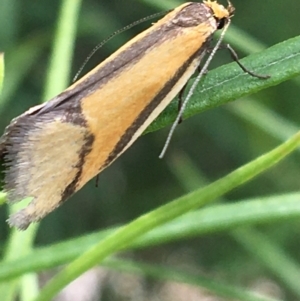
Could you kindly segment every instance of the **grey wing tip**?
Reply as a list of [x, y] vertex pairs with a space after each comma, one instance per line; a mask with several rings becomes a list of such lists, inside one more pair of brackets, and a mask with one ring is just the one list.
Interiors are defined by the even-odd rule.
[[20, 211], [16, 213], [11, 215], [7, 221], [10, 227], [15, 227], [20, 230], [25, 230], [28, 228], [32, 221], [31, 217], [24, 211], [26, 210], [20, 210]]

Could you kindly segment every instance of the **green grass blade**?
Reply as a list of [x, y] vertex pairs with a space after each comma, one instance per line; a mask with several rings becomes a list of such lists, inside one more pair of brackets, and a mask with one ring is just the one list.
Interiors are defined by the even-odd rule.
[[0, 192], [0, 206], [4, 204], [6, 201], [6, 194], [4, 192]]
[[[262, 79], [254, 78], [245, 73], [239, 68], [235, 62], [222, 66], [209, 72], [203, 79], [190, 101], [184, 114], [184, 119], [211, 108], [213, 108], [229, 102], [241, 97], [254, 93], [292, 78], [300, 75], [300, 35], [271, 47], [259, 53], [251, 55], [246, 58], [241, 60], [241, 63], [249, 69], [257, 73], [269, 75], [272, 77], [266, 80]], [[173, 102], [148, 129], [147, 132], [156, 130], [170, 124], [175, 120], [178, 111], [177, 107], [177, 103]], [[189, 85], [186, 90], [188, 91]]]
[[[300, 290], [299, 286], [300, 276], [300, 266], [296, 261], [277, 245], [276, 240], [269, 239], [266, 235], [262, 234], [247, 226], [249, 220], [245, 219], [245, 223], [236, 224], [234, 230], [229, 232], [230, 235], [255, 258], [257, 258], [263, 266], [281, 281], [280, 285], [286, 287], [297, 296], [300, 296]], [[193, 162], [183, 156], [177, 160], [173, 160], [172, 165], [170, 164], [175, 175], [178, 179], [181, 185], [187, 190], [194, 189], [195, 186], [203, 184], [203, 178], [199, 172], [195, 170]], [[248, 211], [244, 207], [242, 211], [240, 211], [234, 208], [229, 212], [221, 212], [217, 210], [213, 210], [213, 214], [212, 218], [218, 219], [219, 215], [224, 213], [229, 218], [228, 221], [233, 220], [229, 215], [237, 217]], [[280, 201], [276, 204], [275, 201], [273, 204], [277, 210], [286, 210], [281, 207], [286, 205], [286, 200], [288, 203], [290, 199], [279, 195], [274, 197]], [[258, 200], [247, 204], [249, 205], [248, 210], [256, 213], [255, 219], [259, 217], [260, 213], [257, 212], [258, 207], [255, 208], [254, 203], [258, 206], [263, 205], [267, 204]], [[294, 194], [294, 201], [299, 202], [300, 192]], [[190, 187], [190, 178], [194, 179], [194, 182], [198, 180], [194, 187]], [[227, 228], [225, 220], [224, 225], [220, 224], [220, 230]], [[265, 223], [269, 217], [266, 211]], [[289, 220], [293, 219], [293, 215], [289, 215]], [[219, 201], [227, 202], [223, 198]], [[298, 204], [294, 204], [297, 206], [293, 209], [297, 210]], [[190, 223], [186, 221], [188, 225]]]
[[[30, 253], [37, 228], [38, 227], [32, 227], [29, 232], [21, 232], [15, 229], [11, 229], [9, 238], [7, 242], [2, 264], [21, 257]], [[21, 279], [14, 279], [12, 281], [0, 284], [0, 301], [10, 301], [15, 299], [19, 289], [21, 288]]]
[[300, 132], [287, 141], [268, 153], [245, 165], [219, 180], [203, 188], [190, 193], [151, 212], [140, 217], [126, 226], [122, 227], [111, 235], [96, 245], [74, 261], [44, 287], [36, 301], [43, 301], [50, 300], [67, 284], [78, 277], [81, 274], [102, 261], [108, 256], [127, 247], [144, 234], [155, 228], [189, 211], [205, 205], [215, 199], [236, 187], [248, 181], [257, 175], [278, 162], [300, 145]]
[[[45, 97], [48, 98], [60, 91], [67, 86], [69, 75], [70, 64], [72, 56], [75, 37], [75, 31], [77, 23], [78, 13], [81, 1], [66, 0], [63, 1], [56, 33], [56, 41], [53, 50], [51, 62], [51, 66], [49, 72], [50, 74], [47, 79]], [[8, 246], [4, 255], [4, 261], [10, 260], [12, 258], [19, 258], [31, 252], [33, 242], [38, 228], [38, 223], [29, 227], [26, 232], [20, 232], [12, 228], [8, 242]], [[5, 301], [12, 301], [19, 287], [19, 281], [15, 280], [0, 287], [0, 300]], [[22, 241], [27, 241], [28, 245], [22, 246]], [[16, 210], [17, 206], [12, 206], [11, 210]], [[32, 287], [35, 287], [35, 283], [32, 283]]]
[[[18, 14], [20, 7], [20, 2], [16, 0], [1, 0], [0, 3], [0, 32], [1, 50], [5, 50], [1, 47], [4, 45], [9, 47], [15, 44], [16, 39], [18, 34], [18, 29], [19, 21]], [[7, 49], [5, 49], [6, 53]]]
[[11, 100], [13, 95], [18, 89], [21, 83], [26, 77], [29, 72], [31, 67], [36, 64], [37, 60], [43, 51], [49, 40], [49, 35], [44, 33], [39, 33], [35, 35], [31, 35], [28, 39], [25, 40], [14, 49], [7, 53], [6, 60], [6, 69], [5, 83], [3, 89], [3, 93], [1, 96], [1, 102], [0, 111]]
[[243, 52], [247, 54], [258, 52], [264, 50], [266, 47], [267, 49], [266, 45], [259, 41], [248, 33], [235, 26], [231, 24], [225, 37], [226, 42], [236, 49], [238, 49]]
[[[218, 205], [211, 206], [197, 211], [188, 213], [149, 232], [133, 243], [129, 248], [146, 248], [150, 246], [161, 245], [167, 243], [200, 236], [218, 232], [237, 228], [243, 226], [264, 224], [286, 220], [300, 217], [300, 192], [283, 195], [273, 196], [240, 201], [234, 204]], [[100, 241], [115, 231], [117, 229], [111, 229], [87, 235], [45, 247], [35, 249], [32, 253], [23, 258], [0, 264], [0, 281], [5, 281], [21, 275], [27, 272], [33, 272], [40, 271], [68, 263], [76, 258]]]
[[[285, 141], [289, 137], [295, 133], [299, 129], [299, 125], [298, 125], [287, 119], [281, 116], [277, 113], [269, 109], [264, 105], [253, 100], [246, 100], [246, 101], [229, 104], [228, 109], [234, 114], [240, 118], [242, 118], [252, 124], [259, 128], [271, 136], [281, 141]], [[297, 150], [300, 151], [300, 149]]]
[[69, 84], [71, 65], [73, 55], [74, 45], [77, 23], [78, 16], [81, 3], [81, 0], [66, 0], [62, 2], [61, 10], [58, 18], [57, 29], [57, 33], [56, 31], [53, 47], [53, 52], [51, 58], [49, 70], [47, 75], [46, 86], [43, 99], [47, 100], [59, 93]]

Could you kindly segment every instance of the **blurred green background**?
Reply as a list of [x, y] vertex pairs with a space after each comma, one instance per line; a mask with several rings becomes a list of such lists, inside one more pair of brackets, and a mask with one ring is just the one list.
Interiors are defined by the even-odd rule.
[[[161, 205], [195, 187], [198, 180], [193, 177], [193, 172], [201, 174], [207, 183], [217, 179], [274, 147], [282, 141], [275, 135], [267, 132], [260, 122], [268, 122], [267, 117], [260, 117], [258, 111], [275, 118], [279, 137], [287, 123], [289, 129], [297, 128], [300, 114], [299, 97], [299, 78], [268, 89], [252, 96], [203, 113], [183, 122], [177, 129], [164, 160], [157, 159], [168, 133], [168, 128], [141, 137], [134, 145], [111, 166], [100, 175], [98, 188], [94, 179], [62, 206], [42, 221], [36, 240], [37, 245], [49, 244], [96, 230], [125, 223], [144, 213]], [[0, 0], [0, 51], [5, 52], [6, 64], [6, 75], [0, 110], [0, 125], [1, 133], [10, 120], [32, 106], [41, 102], [60, 3], [56, 0]], [[156, 262], [171, 260], [197, 264], [202, 270], [241, 285], [250, 286], [260, 279], [268, 279], [279, 292], [277, 297], [296, 298], [294, 294], [247, 252], [231, 234], [219, 233], [150, 249], [136, 254], [139, 258]], [[125, 1], [83, 0], [79, 19], [77, 37], [70, 81], [94, 46], [118, 29], [138, 19], [161, 10], [170, 9], [183, 2], [170, 1], [130, 0]], [[235, 0], [236, 13], [232, 21], [233, 25], [256, 39], [258, 48], [263, 49], [299, 34], [299, 2], [294, 0], [278, 1], [249, 1]], [[300, 186], [298, 152], [263, 175], [226, 196], [228, 202], [252, 197], [298, 191]], [[299, 239], [300, 235], [300, 223], [297, 219], [260, 226], [261, 231], [265, 233], [297, 261], [300, 261]], [[85, 73], [96, 65], [134, 35], [149, 26], [152, 22], [147, 22], [117, 36], [97, 52], [85, 68]], [[8, 231], [6, 205], [0, 208], [0, 243], [4, 246]], [[228, 53], [222, 49], [215, 57], [212, 68], [231, 61]], [[241, 57], [250, 54], [240, 49], [238, 43], [234, 47]], [[191, 175], [190, 181], [184, 182]]]

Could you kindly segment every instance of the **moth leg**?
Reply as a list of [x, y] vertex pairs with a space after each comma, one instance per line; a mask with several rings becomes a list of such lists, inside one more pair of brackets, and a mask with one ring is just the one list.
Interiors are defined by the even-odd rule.
[[[184, 94], [186, 90], [188, 83], [186, 83], [180, 91], [178, 95], [178, 112], [179, 112], [182, 106], [182, 104], [184, 100]], [[201, 71], [201, 66], [199, 65], [196, 70], [199, 74]], [[178, 124], [181, 124], [183, 121], [182, 115], [179, 120]], [[208, 70], [206, 70], [203, 75], [206, 75], [208, 72]]]
[[227, 49], [230, 53], [231, 57], [239, 66], [243, 71], [253, 77], [259, 78], [262, 79], [267, 79], [271, 77], [268, 75], [262, 75], [255, 73], [251, 71], [247, 68], [241, 63], [239, 58], [236, 52], [230, 45], [231, 44], [223, 44], [218, 48], [221, 49]]
[[[182, 106], [183, 100], [183, 96], [187, 86], [187, 85], [186, 83], [180, 91], [178, 95], [178, 112], [180, 112]], [[178, 124], [180, 124], [184, 121], [183, 120], [182, 116], [181, 116], [178, 122]]]

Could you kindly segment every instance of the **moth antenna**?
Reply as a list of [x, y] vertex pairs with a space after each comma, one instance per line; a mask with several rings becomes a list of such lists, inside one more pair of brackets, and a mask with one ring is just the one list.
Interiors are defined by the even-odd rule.
[[173, 10], [168, 10], [170, 11], [160, 12], [156, 13], [140, 19], [114, 32], [101, 42], [92, 50], [84, 61], [75, 75], [72, 81], [72, 83], [76, 81], [86, 65], [96, 52], [101, 48], [109, 41], [117, 35], [137, 25], [147, 21], [166, 14]]
[[161, 159], [163, 158], [170, 143], [175, 130], [182, 116], [189, 101], [193, 94], [201, 79], [207, 70], [209, 65], [220, 45], [230, 24], [230, 19], [228, 19], [228, 21], [223, 30], [216, 44], [212, 50], [199, 74], [198, 75], [194, 81], [185, 99], [182, 104], [180, 109], [174, 122], [170, 130], [163, 148], [159, 156], [160, 160]]

